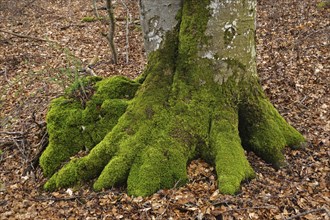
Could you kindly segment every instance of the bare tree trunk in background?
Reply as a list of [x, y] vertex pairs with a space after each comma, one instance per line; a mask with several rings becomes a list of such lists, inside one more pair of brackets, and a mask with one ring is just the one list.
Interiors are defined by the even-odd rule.
[[126, 2], [125, 4], [124, 0], [121, 0], [122, 4], [126, 10], [126, 39], [125, 51], [126, 63], [129, 63], [129, 51], [130, 47], [129, 42], [129, 26], [132, 20], [132, 17], [129, 11], [129, 7], [128, 9]]
[[106, 0], [107, 14], [108, 12], [109, 22], [109, 33], [107, 38], [108, 40], [112, 55], [112, 59], [113, 63], [117, 64], [118, 63], [117, 52], [114, 41], [115, 25], [115, 21], [113, 9], [112, 2], [111, 0]]
[[94, 14], [98, 19], [99, 17], [99, 15], [96, 2], [98, 0], [93, 0], [93, 8]]

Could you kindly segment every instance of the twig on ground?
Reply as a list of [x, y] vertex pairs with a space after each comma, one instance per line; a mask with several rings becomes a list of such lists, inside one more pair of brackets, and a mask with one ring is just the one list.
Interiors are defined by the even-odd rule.
[[34, 111], [32, 114], [32, 119], [33, 121], [38, 127], [41, 131], [39, 137], [40, 138], [41, 136], [41, 139], [39, 143], [38, 144], [39, 148], [38, 152], [28, 163], [28, 165], [23, 172], [23, 175], [25, 175], [31, 171], [31, 170], [35, 170], [39, 163], [39, 159], [43, 152], [46, 148], [48, 145], [48, 133], [46, 127], [46, 122], [39, 122], [36, 120], [36, 116]]
[[83, 24], [70, 24], [65, 26], [64, 26], [59, 29], [61, 30], [65, 30], [71, 27], [75, 27], [82, 28], [87, 26]]
[[25, 132], [12, 132], [4, 131], [0, 131], [0, 134], [11, 135], [16, 136], [14, 135], [19, 136], [20, 136], [20, 137], [25, 135], [27, 133]]
[[2, 147], [7, 146], [14, 145], [14, 142], [10, 140], [6, 139], [0, 139], [0, 146], [4, 146]]
[[29, 164], [25, 169], [23, 172], [23, 175], [25, 175], [31, 171], [31, 170], [35, 170], [35, 169], [39, 164], [39, 159], [43, 152], [46, 148], [48, 145], [48, 134], [49, 133], [45, 132], [41, 140], [38, 145], [40, 146], [38, 152], [35, 157], [30, 160], [28, 164]]
[[38, 201], [52, 201], [56, 202], [61, 201], [66, 201], [83, 199], [87, 199], [98, 198], [100, 196], [109, 194], [109, 191], [104, 191], [102, 192], [98, 192], [98, 193], [86, 196], [78, 196], [62, 197], [63, 198], [51, 196], [51, 197], [40, 196], [38, 197], [34, 197], [33, 200]]
[[14, 143], [17, 148], [20, 152], [22, 156], [24, 159], [23, 165], [27, 160], [28, 162], [28, 157], [26, 153], [26, 149], [25, 145], [26, 141], [24, 137], [23, 136], [21, 140], [13, 140]]
[[3, 200], [1, 201], [0, 202], [0, 206], [3, 206], [7, 204], [9, 202], [7, 200]]
[[[97, 7], [98, 12], [100, 10], [107, 10], [107, 7], [105, 6], [101, 6]], [[85, 10], [89, 12], [94, 11], [94, 9], [95, 8], [89, 10]]]
[[5, 67], [5, 69], [0, 71], [0, 74], [3, 74], [6, 81], [9, 82], [10, 82], [7, 76], [7, 70]]
[[42, 121], [44, 122], [38, 122], [36, 119], [36, 113], [35, 110], [32, 114], [32, 119], [34, 123], [38, 126], [38, 128], [42, 130], [45, 129], [46, 123], [47, 122]]
[[[167, 204], [164, 210], [160, 215], [159, 217], [162, 217], [167, 211], [169, 207], [170, 203], [167, 203]], [[175, 186], [174, 184], [173, 189], [177, 188], [177, 187], [181, 181], [180, 178], [177, 182], [176, 180]], [[174, 194], [174, 189], [173, 191], [169, 197], [170, 199]], [[166, 194], [165, 197], [166, 199]]]
[[223, 200], [219, 201], [221, 200], [217, 200], [211, 203], [213, 204], [211, 205], [215, 206], [219, 206], [223, 205], [228, 206], [231, 204], [234, 204], [234, 202], [230, 200]]
[[12, 136], [10, 139], [9, 137], [5, 139], [2, 140], [5, 140], [4, 143], [1, 144], [4, 146], [9, 145], [16, 146], [17, 148], [20, 152], [25, 161], [27, 160], [26, 149], [25, 145], [26, 141], [26, 140], [25, 136], [27, 132], [16, 132], [0, 131], [0, 135], [1, 134]]
[[240, 211], [244, 210], [257, 209], [277, 209], [277, 207], [275, 206], [270, 205], [268, 206], [261, 206], [249, 207], [243, 208], [231, 209], [223, 211], [223, 213], [230, 212]]
[[330, 216], [329, 210], [327, 210], [327, 209], [323, 207], [324, 208], [319, 208], [306, 211], [290, 217], [285, 219], [288, 220], [292, 220], [298, 218], [299, 218], [308, 214], [315, 212], [326, 212], [329, 218]]
[[55, 197], [38, 197], [32, 198], [36, 201], [55, 201], [53, 202], [62, 201], [66, 201], [75, 200], [81, 198], [81, 196], [73, 196], [69, 197], [65, 197], [61, 198]]
[[17, 14], [21, 14], [24, 10], [25, 8], [26, 10], [26, 6], [27, 7], [36, 1], [37, 0], [32, 0], [28, 2], [21, 7], [19, 7], [21, 8], [17, 10], [14, 15], [16, 16]]
[[9, 31], [2, 29], [0, 29], [0, 33], [1, 32], [13, 35], [14, 36], [21, 38], [25, 38], [34, 40], [46, 42], [55, 43], [60, 45], [60, 43], [58, 41], [47, 39], [36, 37], [31, 36], [27, 35], [19, 34]]
[[328, 25], [326, 25], [326, 26], [316, 30], [312, 30], [312, 32], [303, 37], [299, 39], [299, 38], [296, 40], [295, 45], [297, 45], [301, 43], [301, 41], [312, 36], [321, 32], [325, 32], [326, 34], [325, 30], [326, 32], [329, 28], [330, 30], [330, 26]]

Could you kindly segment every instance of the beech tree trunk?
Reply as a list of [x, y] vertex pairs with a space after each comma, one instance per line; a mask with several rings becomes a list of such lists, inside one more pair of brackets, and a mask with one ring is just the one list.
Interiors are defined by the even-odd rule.
[[[265, 96], [259, 84], [256, 72], [255, 29], [256, 0], [233, 0], [229, 1], [209, 0], [158, 0], [141, 0], [140, 5], [145, 44], [148, 55], [148, 65], [143, 75], [133, 81], [120, 77], [101, 80], [97, 78], [89, 78], [78, 84], [96, 91], [83, 106], [75, 95], [82, 86], [74, 86], [70, 96], [59, 98], [53, 101], [47, 116], [47, 124], [51, 142], [39, 160], [45, 174], [51, 177], [45, 185], [48, 190], [71, 186], [92, 179], [96, 179], [93, 186], [95, 190], [126, 184], [129, 194], [139, 196], [149, 195], [163, 188], [172, 188], [176, 183], [183, 184], [187, 181], [186, 166], [193, 159], [200, 157], [215, 166], [220, 192], [233, 194], [239, 190], [241, 181], [255, 177], [254, 172], [245, 156], [244, 150], [251, 150], [278, 169], [285, 161], [281, 151], [285, 146], [298, 147], [305, 139], [282, 118]], [[73, 155], [86, 148], [90, 150], [87, 156], [71, 159]], [[62, 164], [71, 158], [58, 172]]]

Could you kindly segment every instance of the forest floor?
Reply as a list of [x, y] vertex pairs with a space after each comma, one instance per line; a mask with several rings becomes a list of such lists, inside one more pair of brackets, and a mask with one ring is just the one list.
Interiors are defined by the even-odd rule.
[[[258, 0], [257, 44], [258, 62], [258, 69], [263, 87], [271, 101], [285, 118], [307, 138], [309, 144], [305, 149], [297, 150], [286, 149], [285, 154], [289, 165], [277, 171], [250, 152], [247, 156], [258, 176], [249, 182], [243, 184], [241, 192], [234, 196], [219, 194], [214, 169], [201, 160], [194, 161], [188, 166], [189, 182], [184, 187], [162, 190], [147, 198], [131, 197], [126, 194], [125, 188], [116, 188], [98, 193], [92, 191], [90, 185], [76, 190], [66, 189], [51, 193], [41, 190], [46, 180], [38, 166], [29, 173], [24, 172], [37, 153], [42, 141], [42, 125], [50, 100], [63, 94], [65, 88], [74, 81], [75, 73], [86, 66], [98, 57], [98, 61], [93, 63], [93, 71], [100, 76], [124, 75], [133, 78], [143, 71], [145, 61], [137, 1], [115, 1], [115, 11], [117, 19], [117, 27], [115, 40], [119, 51], [119, 62], [116, 66], [110, 62], [111, 56], [107, 40], [101, 33], [107, 33], [108, 27], [102, 20], [91, 22], [82, 22], [83, 18], [92, 17], [93, 13], [90, 1], [66, 0], [26, 0], [20, 1], [0, 0], [0, 215], [0, 219], [330, 219], [330, 153], [329, 149], [330, 119], [330, 47], [330, 9], [319, 8], [315, 0], [280, 0], [276, 1]], [[100, 11], [100, 15], [105, 15], [105, 11]]]

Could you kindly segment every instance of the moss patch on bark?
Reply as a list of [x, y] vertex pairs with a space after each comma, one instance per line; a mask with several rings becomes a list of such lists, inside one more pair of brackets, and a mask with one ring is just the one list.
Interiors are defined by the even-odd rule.
[[[272, 164], [274, 168], [278, 169], [286, 164], [286, 162], [282, 152], [285, 146], [289, 146], [293, 148], [300, 148], [305, 141], [304, 137], [300, 133], [287, 123], [264, 95], [260, 86], [253, 86], [255, 87], [242, 94], [246, 97], [239, 104], [239, 130], [242, 143], [245, 148], [254, 152], [267, 162]], [[249, 89], [249, 86], [245, 87]], [[254, 83], [257, 85], [257, 82]]]

